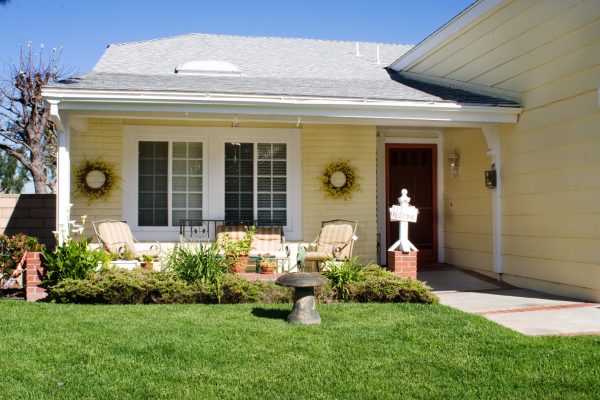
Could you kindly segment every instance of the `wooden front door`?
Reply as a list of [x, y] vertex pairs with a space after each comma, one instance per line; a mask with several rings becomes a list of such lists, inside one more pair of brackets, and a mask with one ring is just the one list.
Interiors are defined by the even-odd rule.
[[[436, 174], [437, 168], [437, 146], [433, 144], [386, 144], [386, 199], [388, 209], [392, 204], [397, 204], [402, 189], [408, 189], [408, 195], [411, 199], [411, 204], [419, 209], [419, 213], [417, 223], [409, 223], [409, 239], [418, 249], [418, 262], [437, 262], [437, 178]], [[389, 212], [386, 212], [387, 226], [387, 249], [399, 239], [399, 223], [389, 221]]]

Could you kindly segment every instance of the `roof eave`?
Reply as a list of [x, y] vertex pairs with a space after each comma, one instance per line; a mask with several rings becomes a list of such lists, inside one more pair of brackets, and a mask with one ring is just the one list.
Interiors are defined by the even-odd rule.
[[392, 120], [444, 121], [486, 123], [516, 123], [519, 113], [523, 110], [519, 107], [499, 106], [486, 104], [478, 105], [463, 105], [452, 102], [438, 102], [329, 98], [282, 96], [264, 96], [233, 94], [158, 92], [94, 90], [69, 89], [50, 87], [43, 89], [43, 96], [48, 102], [56, 103], [60, 111], [123, 111], [169, 113], [198, 113], [264, 115], [288, 116], [294, 119], [300, 117], [336, 118], [351, 121], [355, 119]]

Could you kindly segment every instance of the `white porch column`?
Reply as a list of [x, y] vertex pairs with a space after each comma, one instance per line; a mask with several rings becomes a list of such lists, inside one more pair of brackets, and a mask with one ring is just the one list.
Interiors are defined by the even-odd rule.
[[497, 126], [491, 126], [487, 127], [482, 127], [482, 131], [486, 139], [488, 147], [488, 154], [495, 167], [496, 173], [496, 187], [492, 191], [492, 213], [493, 247], [493, 271], [499, 274], [503, 273], [502, 238], [502, 200], [501, 196], [502, 190], [500, 142], [500, 128]]
[[[57, 178], [56, 225], [56, 230], [60, 232], [59, 226], [67, 226], [70, 218], [70, 174], [71, 176], [69, 149], [70, 141], [70, 128], [61, 118], [58, 111], [58, 102], [51, 101], [50, 104], [50, 114], [57, 130], [57, 165], [56, 170]], [[62, 245], [62, 236], [59, 232], [58, 239], [58, 243]]]

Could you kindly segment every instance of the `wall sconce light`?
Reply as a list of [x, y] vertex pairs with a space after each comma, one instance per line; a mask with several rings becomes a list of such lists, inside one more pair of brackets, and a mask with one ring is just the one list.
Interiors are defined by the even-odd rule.
[[497, 174], [494, 163], [492, 165], [491, 170], [484, 171], [485, 183], [486, 187], [490, 189], [492, 189], [496, 188], [497, 184]]
[[455, 149], [448, 155], [448, 162], [453, 176], [458, 176], [459, 158], [459, 156]]

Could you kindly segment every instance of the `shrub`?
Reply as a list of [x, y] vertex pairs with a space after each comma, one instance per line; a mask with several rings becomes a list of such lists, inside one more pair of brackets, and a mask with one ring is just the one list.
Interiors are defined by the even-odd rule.
[[184, 281], [178, 280], [174, 273], [137, 268], [133, 270], [123, 270], [117, 269], [107, 270], [85, 279], [63, 279], [49, 289], [49, 299], [61, 303], [71, 303], [136, 304], [159, 304], [182, 303], [193, 303], [198, 293], [198, 285], [189, 285]]
[[250, 281], [236, 275], [230, 274], [224, 276], [222, 287], [221, 303], [231, 304], [246, 303], [285, 303], [291, 301], [291, 289], [282, 287], [276, 285], [272, 282], [265, 282], [258, 280]]
[[364, 267], [359, 263], [358, 258], [354, 257], [344, 261], [328, 260], [324, 263], [323, 270], [324, 270], [323, 275], [327, 278], [332, 289], [337, 293], [337, 297], [342, 300], [348, 300], [349, 293], [348, 286], [351, 283], [360, 281], [365, 279]]
[[373, 267], [365, 271], [365, 280], [358, 282], [353, 282], [348, 285], [349, 299], [358, 302], [404, 302], [434, 304], [440, 303], [438, 297], [431, 292], [431, 288], [421, 281], [405, 278], [401, 278], [379, 267]]
[[40, 251], [44, 247], [38, 241], [38, 239], [34, 237], [19, 233], [11, 237], [4, 235], [5, 234], [0, 235], [0, 283], [4, 279], [9, 278], [21, 260], [26, 251]]

